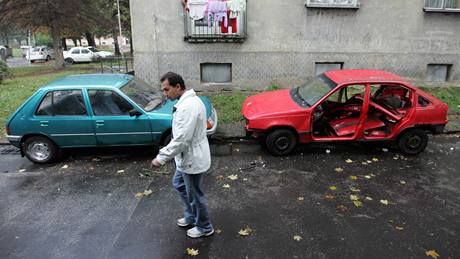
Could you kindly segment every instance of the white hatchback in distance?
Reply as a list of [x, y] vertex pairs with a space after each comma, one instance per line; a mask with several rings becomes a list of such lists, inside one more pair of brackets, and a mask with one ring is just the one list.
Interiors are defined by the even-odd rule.
[[114, 53], [106, 51], [101, 51], [93, 47], [76, 47], [72, 48], [68, 51], [64, 51], [63, 53], [66, 64], [72, 64], [76, 62], [90, 62], [95, 61], [101, 58], [105, 58], [107, 57], [114, 56]]
[[26, 59], [31, 61], [32, 63], [39, 60], [47, 61], [54, 58], [54, 51], [52, 48], [45, 46], [36, 46], [38, 47], [30, 48], [30, 54], [28, 50], [26, 53]]

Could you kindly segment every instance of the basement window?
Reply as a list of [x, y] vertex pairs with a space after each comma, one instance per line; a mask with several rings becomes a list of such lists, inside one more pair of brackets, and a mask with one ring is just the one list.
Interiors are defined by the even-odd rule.
[[232, 79], [232, 64], [230, 63], [202, 63], [200, 64], [201, 82], [204, 83], [231, 83]]
[[325, 72], [332, 70], [342, 70], [343, 68], [343, 62], [316, 62], [315, 65], [315, 75], [317, 76]]
[[424, 9], [425, 12], [460, 12], [460, 0], [425, 0], [425, 4]]
[[427, 81], [432, 82], [444, 82], [448, 81], [450, 70], [452, 65], [450, 64], [428, 64], [427, 68], [426, 79]]
[[306, 4], [304, 5], [308, 8], [341, 8], [358, 9], [360, 5], [358, 0], [307, 0]]

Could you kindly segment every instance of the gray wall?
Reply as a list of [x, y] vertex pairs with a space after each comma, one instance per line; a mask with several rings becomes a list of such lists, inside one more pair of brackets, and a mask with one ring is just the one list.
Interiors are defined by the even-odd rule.
[[[168, 71], [174, 71], [183, 75], [187, 85], [198, 89], [243, 88], [263, 88], [273, 83], [286, 87], [304, 81], [315, 74], [315, 62], [344, 62], [344, 69], [364, 68], [369, 69], [382, 69], [415, 79], [424, 79], [426, 75], [426, 66], [430, 63], [452, 64], [449, 80], [460, 80], [460, 13], [423, 13], [424, 0], [361, 0], [361, 8], [357, 10], [304, 8], [305, 0], [248, 0], [247, 15], [247, 29], [248, 37], [244, 43], [218, 43], [192, 44], [184, 41], [184, 23], [183, 10], [179, 0], [131, 0], [133, 38], [136, 74], [150, 83], [157, 83], [161, 75]], [[200, 83], [200, 62], [232, 63], [232, 83], [225, 85], [204, 84]]]

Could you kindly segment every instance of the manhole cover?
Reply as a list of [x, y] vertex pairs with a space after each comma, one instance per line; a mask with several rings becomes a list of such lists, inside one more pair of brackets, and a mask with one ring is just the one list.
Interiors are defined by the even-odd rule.
[[1, 146], [0, 144], [0, 155], [11, 155], [20, 154], [20, 149], [16, 147], [8, 145]]

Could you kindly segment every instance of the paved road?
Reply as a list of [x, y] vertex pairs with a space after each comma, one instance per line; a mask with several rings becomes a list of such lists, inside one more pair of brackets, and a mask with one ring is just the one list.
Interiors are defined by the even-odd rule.
[[22, 67], [33, 66], [42, 65], [48, 63], [53, 61], [44, 62], [46, 61], [37, 61], [32, 64], [30, 64], [28, 60], [24, 58], [9, 58], [8, 57], [7, 62], [8, 67], [14, 68], [15, 67]]
[[[76, 150], [62, 162], [46, 166], [36, 166], [13, 154], [0, 156], [0, 258], [187, 258], [185, 248], [199, 249], [198, 258], [426, 258], [426, 251], [434, 250], [443, 258], [460, 258], [460, 140], [457, 135], [433, 138], [426, 152], [416, 157], [404, 157], [392, 150], [385, 152], [379, 147], [352, 145], [309, 146], [301, 148], [295, 155], [285, 158], [271, 157], [255, 146], [233, 145], [233, 156], [213, 156], [213, 168], [205, 181], [213, 223], [220, 232], [209, 238], [194, 240], [187, 238], [184, 230], [174, 225], [174, 220], [181, 215], [180, 201], [170, 185], [172, 165], [158, 171], [149, 171], [148, 165], [153, 152], [145, 149], [108, 151]], [[153, 194], [137, 199], [135, 194], [151, 188]], [[240, 236], [237, 231], [247, 227], [253, 230], [249, 236]], [[349, 196], [356, 195], [363, 206], [357, 207]], [[238, 180], [228, 179], [229, 175], [238, 175]], [[296, 235], [300, 237], [299, 241], [293, 240]], [[227, 183], [231, 188], [222, 188]]]

